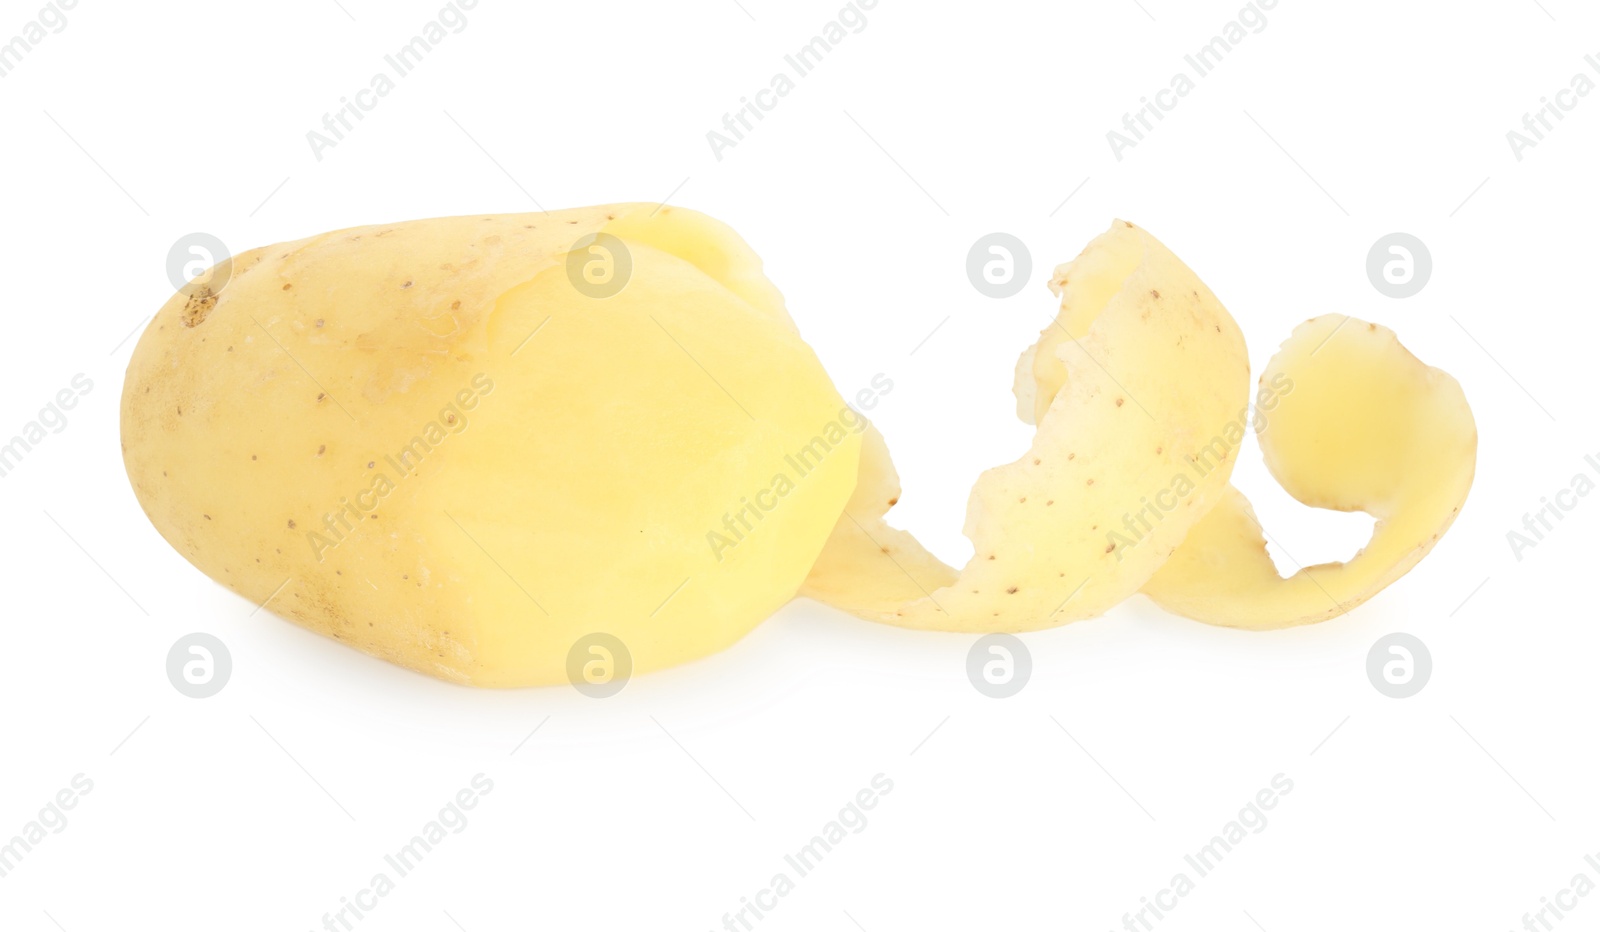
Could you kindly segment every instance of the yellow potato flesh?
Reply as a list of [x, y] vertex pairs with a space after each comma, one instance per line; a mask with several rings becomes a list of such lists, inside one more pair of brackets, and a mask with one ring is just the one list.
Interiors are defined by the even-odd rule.
[[[721, 650], [794, 596], [855, 483], [860, 429], [790, 320], [752, 253], [728, 228], [689, 211], [619, 205], [545, 214], [452, 218], [340, 231], [235, 257], [233, 281], [218, 296], [176, 297], [156, 315], [130, 362], [123, 403], [124, 458], [134, 489], [156, 528], [194, 565], [254, 603], [380, 657], [449, 680], [493, 687], [564, 682], [569, 648], [582, 636], [599, 631], [619, 637], [642, 672]], [[599, 300], [579, 293], [568, 278], [565, 257], [578, 237], [602, 231], [625, 240], [633, 260], [632, 278], [619, 294]]]
[[1353, 609], [1415, 566], [1447, 530], [1465, 500], [1474, 475], [1477, 434], [1469, 406], [1457, 381], [1410, 355], [1390, 330], [1341, 315], [1326, 315], [1301, 324], [1269, 364], [1261, 380], [1293, 383], [1272, 408], [1262, 408], [1261, 446], [1271, 473], [1290, 494], [1307, 505], [1344, 511], [1363, 511], [1378, 519], [1370, 543], [1349, 562], [1305, 566], [1287, 579], [1280, 577], [1266, 549], [1265, 533], [1246, 498], [1235, 490], [1201, 522], [1143, 591], [1166, 609], [1207, 623], [1244, 628], [1274, 628], [1322, 621]]

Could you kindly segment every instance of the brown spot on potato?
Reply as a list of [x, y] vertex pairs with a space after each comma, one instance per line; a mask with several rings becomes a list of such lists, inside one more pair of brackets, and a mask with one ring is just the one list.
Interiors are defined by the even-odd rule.
[[293, 519], [288, 519], [287, 524], [288, 529], [295, 529], [297, 525]]
[[1006, 590], [1008, 594], [1016, 594], [1018, 591], [1018, 587], [1012, 586]]
[[217, 305], [218, 297], [207, 285], [195, 293], [190, 295], [180, 315], [181, 321], [185, 327], [190, 328], [196, 327], [203, 322]]

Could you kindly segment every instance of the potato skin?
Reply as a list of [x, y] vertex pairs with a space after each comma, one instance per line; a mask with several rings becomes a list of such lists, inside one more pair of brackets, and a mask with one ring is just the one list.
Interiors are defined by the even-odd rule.
[[[572, 645], [594, 631], [620, 637], [637, 672], [680, 663], [726, 647], [794, 595], [853, 487], [859, 438], [848, 431], [775, 508], [746, 515], [737, 546], [717, 553], [706, 541], [743, 498], [769, 488], [787, 460], [847, 411], [748, 248], [727, 227], [691, 211], [642, 205], [611, 205], [551, 213], [445, 218], [342, 230], [240, 254], [221, 293], [177, 294], [153, 317], [130, 361], [122, 402], [123, 454], [131, 485], [153, 525], [190, 563], [255, 604], [376, 656], [453, 682], [502, 687], [565, 682]], [[566, 257], [580, 237], [604, 232], [621, 237], [633, 256], [633, 277], [619, 294], [602, 300], [580, 294], [567, 276]]]

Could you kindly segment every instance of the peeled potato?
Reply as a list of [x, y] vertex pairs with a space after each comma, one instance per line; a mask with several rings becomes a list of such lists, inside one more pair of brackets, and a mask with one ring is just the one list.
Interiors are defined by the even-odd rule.
[[[687, 210], [618, 205], [552, 213], [439, 219], [344, 230], [239, 255], [222, 293], [178, 294], [153, 318], [130, 362], [122, 406], [123, 457], [136, 495], [158, 531], [202, 572], [269, 610], [384, 659], [454, 682], [505, 687], [565, 681], [574, 644], [597, 631], [620, 639], [636, 672], [675, 664], [728, 646], [794, 596], [855, 485], [862, 422], [842, 402], [749, 249], [728, 227]], [[632, 266], [625, 286], [612, 296], [591, 294], [586, 243], [568, 271], [573, 244], [596, 233], [618, 238]], [[612, 275], [629, 264], [612, 249], [594, 255]]]
[[[132, 356], [122, 402], [123, 457], [136, 494], [158, 531], [201, 571], [271, 611], [379, 657], [451, 681], [491, 687], [606, 680], [694, 659], [727, 647], [800, 591], [865, 618], [906, 627], [969, 632], [1026, 631], [1096, 616], [1141, 590], [1169, 610], [1212, 624], [1262, 629], [1320, 621], [1356, 606], [1415, 566], [1451, 524], [1473, 481], [1477, 432], [1459, 384], [1410, 355], [1389, 330], [1336, 315], [1303, 323], [1270, 363], [1252, 402], [1244, 339], [1226, 309], [1195, 274], [1148, 232], [1120, 220], [1054, 274], [1060, 312], [1016, 365], [1017, 412], [1038, 431], [1022, 458], [983, 473], [970, 494], [965, 530], [976, 556], [957, 571], [886, 520], [901, 493], [884, 438], [839, 397], [749, 248], [727, 226], [687, 210], [620, 205], [542, 214], [447, 218], [340, 231], [235, 257], [227, 285], [186, 287], [155, 316]], [[1239, 448], [1254, 427], [1274, 477], [1298, 500], [1317, 507], [1368, 512], [1379, 519], [1371, 543], [1353, 560], [1278, 576], [1248, 501], [1229, 484]]]

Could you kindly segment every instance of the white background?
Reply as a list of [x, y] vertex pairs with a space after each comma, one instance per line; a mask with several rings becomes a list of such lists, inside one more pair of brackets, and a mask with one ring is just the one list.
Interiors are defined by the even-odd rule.
[[[1600, 497], [1585, 498], [1543, 543], [1515, 558], [1505, 536], [1600, 453], [1594, 410], [1597, 93], [1517, 160], [1505, 136], [1600, 53], [1600, 14], [1576, 0], [1460, 4], [1285, 0], [1139, 145], [1116, 160], [1105, 136], [1241, 10], [1238, 0], [949, 4], [886, 0], [740, 144], [715, 159], [705, 135], [839, 12], [839, 0], [553, 3], [486, 0], [340, 144], [316, 160], [305, 136], [439, 11], [439, 0], [288, 0], [275, 4], [84, 1], [0, 83], [6, 331], [0, 435], [15, 433], [78, 372], [94, 382], [68, 421], [0, 482], [6, 573], [0, 689], [0, 842], [19, 830], [79, 772], [94, 782], [69, 819], [0, 881], [0, 927], [9, 930], [313, 930], [480, 771], [495, 782], [465, 830], [444, 842], [356, 927], [379, 930], [716, 929], [879, 772], [895, 784], [869, 818], [757, 926], [760, 930], [1116, 929], [1279, 772], [1295, 789], [1158, 927], [1164, 930], [1510, 929], [1571, 884], [1600, 846], [1594, 743], [1597, 618], [1592, 602]], [[1101, 619], [1027, 636], [1034, 679], [1009, 701], [981, 697], [964, 675], [971, 638], [893, 630], [797, 601], [723, 655], [640, 679], [605, 702], [562, 688], [489, 693], [450, 686], [375, 661], [254, 609], [194, 570], [155, 534], [129, 490], [118, 451], [118, 399], [135, 332], [170, 293], [164, 257], [180, 235], [207, 230], [236, 251], [350, 225], [468, 213], [668, 199], [729, 221], [764, 257], [794, 316], [847, 397], [881, 371], [896, 385], [875, 412], [906, 481], [898, 519], [951, 561], [966, 558], [960, 525], [972, 478], [1026, 448], [1009, 393], [1012, 363], [1053, 311], [1047, 274], [1118, 216], [1148, 227], [1204, 278], [1242, 324], [1257, 370], [1301, 319], [1337, 311], [1391, 325], [1410, 349], [1463, 382], [1481, 429], [1477, 484], [1455, 527], [1421, 566], [1347, 619], [1269, 635], [1206, 628], [1133, 600]], [[1349, 557], [1371, 520], [1306, 510], [1278, 490], [1249, 450], [1236, 474], [1277, 543], [1281, 567]], [[1012, 299], [986, 300], [965, 279], [967, 248], [997, 229], [1029, 244], [1037, 282]], [[232, 648], [234, 678], [214, 699], [179, 696], [163, 671], [168, 647], [190, 631], [212, 631]], [[1411, 631], [1432, 648], [1434, 678], [1414, 699], [1385, 699], [1365, 678], [1367, 649], [1391, 631]], [[1364, 273], [1368, 247], [1398, 229], [1432, 249], [1433, 279], [1415, 298], [1383, 298]], [[3, 0], [0, 43], [38, 14], [39, 0]], [[1600, 923], [1600, 895], [1589, 895], [1557, 928]]]

